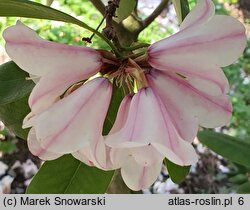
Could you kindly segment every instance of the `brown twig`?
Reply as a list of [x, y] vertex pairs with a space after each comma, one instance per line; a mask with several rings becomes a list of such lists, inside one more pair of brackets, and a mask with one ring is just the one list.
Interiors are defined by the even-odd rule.
[[137, 18], [138, 16], [138, 0], [136, 0], [136, 4], [134, 9], [134, 13], [136, 16]]
[[142, 23], [142, 28], [141, 26], [140, 31], [142, 31], [144, 29], [154, 21], [156, 17], [160, 15], [165, 8], [167, 7], [169, 0], [162, 0], [160, 4], [157, 7], [152, 13], [152, 14], [147, 17]]
[[101, 0], [90, 0], [92, 3], [100, 13], [104, 16], [105, 14], [105, 6]]
[[119, 4], [120, 0], [115, 0], [111, 1], [108, 1], [108, 5], [106, 6], [105, 7], [105, 13], [106, 25], [104, 29], [103, 27], [103, 32], [102, 32], [109, 40], [113, 40], [113, 41], [117, 39], [116, 33], [113, 27], [113, 17], [117, 16], [116, 15], [116, 10], [119, 6]]

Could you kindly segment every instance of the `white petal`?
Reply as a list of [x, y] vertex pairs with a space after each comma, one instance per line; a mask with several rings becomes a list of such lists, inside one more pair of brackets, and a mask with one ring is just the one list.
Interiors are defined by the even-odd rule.
[[107, 153], [107, 148], [105, 147], [104, 140], [102, 136], [101, 135], [97, 141], [88, 142], [87, 144], [86, 144], [79, 150], [71, 154], [74, 156], [74, 157], [85, 163], [90, 166], [95, 166], [104, 170], [112, 168], [111, 167], [111, 166], [108, 159], [109, 158]]
[[119, 107], [119, 108], [115, 122], [112, 128], [109, 133], [110, 134], [114, 133], [120, 130], [124, 125], [127, 119], [129, 109], [131, 101], [131, 96], [125, 96], [122, 101]]
[[104, 120], [106, 115], [110, 100], [112, 91], [112, 86], [107, 79], [101, 78], [97, 78], [88, 82], [76, 90], [68, 96], [57, 102], [44, 112], [37, 116], [36, 115], [35, 124], [36, 134], [43, 147], [52, 152], [65, 153], [72, 153], [84, 147], [89, 142], [96, 142], [101, 135]]
[[[82, 72], [83, 77], [87, 74], [92, 74], [93, 75], [99, 70], [95, 70], [101, 66], [101, 56], [98, 52], [93, 49], [85, 47], [73, 46], [51, 42], [42, 39], [31, 29], [20, 22], [17, 23], [17, 24], [8, 28], [3, 32], [3, 36], [6, 42], [6, 50], [11, 59], [21, 68], [31, 74], [41, 76], [56, 71], [60, 77], [60, 73], [66, 70], [71, 70], [71, 73], [76, 72]], [[79, 78], [80, 81], [86, 78], [80, 78]]]
[[180, 27], [181, 31], [182, 30], [186, 29], [192, 26], [196, 26], [203, 23], [207, 22], [215, 13], [215, 7], [212, 1], [210, 0], [198, 0], [198, 1], [196, 5], [190, 12], [186, 17], [182, 23]]
[[154, 164], [159, 162], [163, 162], [164, 156], [160, 153], [151, 145], [146, 145], [148, 146], [139, 147], [128, 149], [130, 152], [130, 153], [138, 164], [146, 166], [150, 166], [154, 165]]
[[[198, 66], [208, 65], [221, 67], [226, 66], [234, 62], [242, 53], [246, 45], [245, 27], [237, 20], [229, 16], [216, 15], [207, 22], [203, 24], [186, 31], [185, 30], [171, 36], [155, 43], [150, 46], [148, 52], [150, 65], [157, 69], [164, 70], [167, 68], [175, 68], [173, 67], [183, 68], [191, 66], [195, 63]], [[221, 26], [223, 26], [223, 30], [221, 30]]]
[[111, 148], [110, 153], [110, 158], [114, 168], [117, 169], [122, 167], [122, 166], [127, 160], [130, 156], [130, 150], [126, 148]]
[[[141, 89], [133, 98], [131, 102], [127, 120], [122, 129], [115, 133], [107, 136], [105, 143], [111, 147], [116, 148], [130, 148], [139, 147], [153, 144], [152, 145], [154, 146], [159, 144], [173, 152], [166, 154], [165, 152], [161, 155], [165, 155], [169, 160], [184, 164], [192, 162], [195, 158], [188, 160], [182, 158], [185, 157], [181, 154], [186, 152], [185, 147], [187, 144], [179, 135], [171, 121], [171, 120], [167, 111], [157, 95], [149, 88], [145, 89]], [[188, 157], [192, 156], [196, 157], [194, 150]], [[190, 147], [189, 151], [191, 151], [192, 147], [190, 143]], [[159, 152], [163, 152], [162, 148]], [[158, 149], [160, 147], [154, 147]], [[178, 161], [176, 157], [179, 157]], [[184, 144], [184, 146], [180, 145]]]
[[170, 114], [174, 107], [178, 110], [179, 116], [184, 116], [184, 122], [179, 121], [173, 114], [173, 119], [176, 118], [175, 121], [179, 128], [180, 132], [182, 124], [185, 129], [188, 125], [188, 121], [193, 124], [192, 118], [198, 118], [199, 124], [205, 127], [217, 127], [225, 125], [230, 121], [232, 109], [230, 101], [228, 96], [224, 94], [217, 96], [212, 96], [205, 93], [201, 91], [195, 87], [188, 81], [180, 77], [173, 73], [163, 73], [159, 71], [154, 71], [152, 76], [153, 80], [154, 88], [160, 96], [166, 107], [167, 107], [171, 104], [171, 109], [169, 112]]
[[36, 137], [35, 129], [33, 128], [31, 128], [29, 132], [27, 140], [28, 146], [29, 149], [32, 154], [39, 157], [40, 159], [45, 160], [52, 160], [56, 159], [61, 156], [62, 156], [62, 154], [56, 153], [51, 152], [46, 150], [47, 149], [42, 148]]
[[128, 158], [126, 162], [121, 169], [121, 174], [124, 181], [129, 188], [135, 191], [137, 191], [148, 187], [154, 183], [160, 173], [162, 166], [162, 162], [155, 163], [155, 164], [149, 167], [142, 166], [135, 161], [131, 156], [130, 158]]

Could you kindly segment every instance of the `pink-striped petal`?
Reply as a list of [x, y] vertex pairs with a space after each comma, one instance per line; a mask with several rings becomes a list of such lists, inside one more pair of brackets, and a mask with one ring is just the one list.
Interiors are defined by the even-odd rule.
[[162, 82], [160, 75], [158, 75], [158, 72], [151, 72], [151, 74], [146, 76], [148, 77], [147, 78], [151, 88], [159, 95], [166, 108], [168, 111], [170, 118], [171, 121], [175, 127], [178, 133], [183, 139], [192, 143], [198, 131], [198, 118], [189, 111], [189, 109], [185, 108], [183, 110], [183, 106], [179, 106], [182, 102], [179, 101], [182, 99], [178, 99], [174, 97], [172, 97], [171, 90], [167, 89], [168, 88], [164, 86], [163, 80]]
[[42, 147], [49, 151], [56, 153], [71, 153], [83, 148], [88, 142], [96, 142], [99, 138], [101, 136], [103, 124], [108, 108], [110, 101], [112, 90], [112, 86], [108, 80], [103, 78], [97, 78], [88, 82], [76, 90], [68, 96], [58, 101], [47, 110], [36, 116], [32, 120], [36, 131], [36, 135]]
[[4, 31], [3, 36], [6, 42], [6, 50], [8, 54], [19, 66], [30, 74], [42, 76], [38, 83], [33, 90], [29, 99], [29, 104], [33, 113], [38, 113], [44, 110], [54, 103], [59, 96], [73, 84], [79, 81], [87, 79], [97, 73], [102, 64], [101, 59], [101, 55], [93, 49], [85, 47], [73, 46], [51, 42], [42, 39], [31, 29], [19, 22], [15, 26], [11, 26]]
[[52, 160], [56, 159], [61, 156], [63, 154], [55, 153], [48, 151], [42, 147], [40, 143], [37, 139], [36, 135], [35, 130], [34, 128], [31, 128], [28, 135], [27, 141], [28, 147], [30, 151], [33, 155], [38, 156], [40, 159], [45, 160]]
[[[82, 72], [83, 77], [88, 74], [95, 74], [101, 63], [101, 56], [98, 52], [93, 49], [86, 47], [73, 46], [62, 44], [52, 42], [44, 40], [37, 35], [33, 30], [18, 21], [17, 24], [8, 28], [3, 32], [3, 36], [6, 42], [6, 50], [11, 59], [19, 66], [26, 71], [31, 74], [41, 76], [55, 71], [58, 72], [58, 75], [66, 69], [71, 69], [71, 73]], [[82, 80], [86, 78], [78, 78]]]
[[[163, 147], [167, 148], [172, 153], [167, 153], [161, 149], [159, 151], [170, 160], [178, 164], [183, 165], [187, 165], [193, 163], [196, 158], [195, 152], [190, 143], [183, 140], [179, 135], [171, 121], [171, 119], [164, 105], [156, 94], [149, 88], [145, 89], [141, 89], [132, 99], [127, 119], [125, 124], [118, 132], [111, 134], [106, 137], [105, 143], [109, 146], [113, 148], [131, 148], [144, 146], [149, 145], [155, 146], [155, 148], [159, 149], [159, 144]], [[186, 155], [185, 152], [188, 146], [190, 147], [189, 151], [193, 151], [190, 155]], [[118, 122], [121, 120], [117, 119], [115, 120]], [[190, 160], [190, 156], [194, 156], [191, 158]]]
[[47, 109], [48, 108], [59, 99], [59, 96], [63, 94], [72, 84], [79, 81], [83, 78], [85, 79], [92, 75], [84, 75], [81, 71], [83, 70], [76, 72], [78, 71], [72, 72], [72, 70], [70, 69], [64, 69], [60, 74], [57, 72], [48, 73], [48, 74], [43, 76], [39, 81], [32, 91], [28, 101], [31, 109], [34, 114], [37, 114]]
[[191, 65], [183, 64], [184, 65], [178, 64], [174, 67], [170, 67], [166, 66], [164, 72], [170, 72], [175, 73], [181, 77], [186, 79], [200, 90], [203, 92], [214, 96], [228, 93], [229, 89], [229, 84], [227, 79], [224, 73], [221, 68], [217, 66], [209, 65], [203, 64], [205, 65], [199, 66], [194, 61]]
[[215, 7], [212, 1], [210, 0], [198, 0], [196, 5], [186, 17], [180, 26], [180, 30], [183, 30], [189, 28], [193, 26], [198, 26], [196, 25], [202, 24], [208, 21], [215, 13]]
[[104, 143], [104, 140], [102, 136], [100, 136], [98, 140], [97, 138], [96, 141], [94, 141], [87, 143], [84, 147], [73, 153], [72, 154], [75, 158], [81, 161], [90, 166], [94, 166], [104, 170], [110, 170], [112, 167], [112, 163], [111, 165], [109, 154], [109, 150]]
[[[232, 109], [230, 101], [228, 96], [224, 94], [217, 96], [210, 95], [201, 90], [196, 87], [188, 80], [182, 78], [174, 73], [164, 73], [160, 71], [153, 71], [151, 76], [149, 76], [151, 84], [154, 90], [158, 93], [165, 105], [165, 106], [171, 108], [168, 110], [177, 110], [171, 116], [177, 126], [179, 131], [184, 130], [188, 128], [192, 129], [198, 121], [192, 121], [192, 119], [197, 118], [200, 125], [206, 127], [210, 128], [222, 126], [228, 124], [230, 120], [231, 116]], [[178, 115], [183, 117], [183, 121], [180, 121]], [[194, 134], [196, 133], [196, 129], [191, 132]], [[184, 132], [181, 136], [187, 136]], [[194, 124], [189, 126], [188, 123]]]
[[127, 96], [124, 97], [119, 107], [119, 109], [117, 115], [116, 120], [109, 133], [109, 135], [115, 133], [121, 129], [124, 125], [127, 119], [128, 114], [132, 97], [127, 95]]
[[[236, 61], [245, 48], [246, 42], [245, 28], [239, 21], [229, 16], [216, 15], [209, 20], [209, 21], [197, 26], [193, 26], [191, 30], [183, 30], [178, 33], [151, 45], [148, 50], [148, 61], [154, 68], [165, 71], [166, 68], [172, 68], [176, 67], [184, 69], [191, 66], [195, 63], [200, 66], [207, 65], [224, 67]], [[223, 30], [220, 29], [223, 25]]]
[[160, 173], [164, 156], [162, 155], [150, 145], [145, 146], [133, 148], [112, 148], [110, 153], [112, 163], [114, 168], [121, 168], [121, 173], [125, 183], [127, 184], [127, 186], [133, 190], [140, 190], [150, 186], [155, 181], [157, 177]]

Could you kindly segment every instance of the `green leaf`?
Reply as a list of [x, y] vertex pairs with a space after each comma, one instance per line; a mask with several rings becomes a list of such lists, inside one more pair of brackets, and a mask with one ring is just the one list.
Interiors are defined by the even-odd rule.
[[103, 171], [94, 167], [90, 167], [84, 164], [70, 155], [65, 155], [60, 158], [56, 160], [50, 161], [46, 161], [42, 166], [36, 175], [35, 175], [27, 189], [26, 193], [33, 194], [80, 194], [105, 193], [111, 180], [113, 175], [113, 171]]
[[178, 19], [179, 25], [182, 22], [190, 11], [189, 6], [188, 0], [172, 0], [176, 13]]
[[65, 13], [47, 6], [41, 4], [26, 0], [1, 0], [0, 3], [0, 16], [7, 17], [21, 17], [34, 18], [61, 21], [78, 25], [91, 31], [94, 32], [95, 30], [79, 20]]
[[246, 182], [247, 180], [248, 182], [248, 178], [246, 174], [238, 174], [234, 176], [230, 178], [229, 177], [229, 181], [236, 184], [241, 184]]
[[231, 136], [219, 133], [214, 133], [216, 132], [205, 130], [207, 131], [202, 131], [198, 133], [198, 138], [200, 141], [202, 143], [215, 152], [224, 157], [232, 161], [245, 166], [250, 167], [250, 141], [239, 139], [235, 137], [231, 137]]
[[30, 75], [21, 69], [12, 61], [0, 65], [0, 90], [1, 88], [0, 95], [0, 118], [4, 123], [8, 129], [21, 138], [26, 139], [29, 129], [22, 129], [22, 123], [24, 118], [30, 111], [28, 104], [28, 98], [30, 93], [34, 86], [34, 81], [24, 79]]
[[108, 112], [104, 123], [103, 130], [103, 135], [107, 135], [112, 127], [115, 121], [119, 107], [121, 102], [124, 97], [124, 94], [122, 88], [118, 88], [115, 84], [116, 83], [114, 80], [113, 85], [113, 89], [112, 96]]
[[188, 174], [190, 170], [190, 166], [182, 166], [176, 165], [176, 164], [172, 162], [167, 159], [164, 160], [165, 166], [166, 166], [170, 177], [172, 181], [178, 184], [182, 182]]
[[117, 17], [119, 21], [121, 21], [127, 18], [133, 11], [136, 5], [136, 1], [134, 0], [120, 0], [119, 7], [117, 10], [117, 16], [119, 17]]
[[237, 192], [239, 193], [246, 194], [250, 194], [250, 182], [247, 182], [243, 184], [238, 187]]
[[24, 71], [17, 66], [13, 61], [11, 61], [0, 65], [0, 105], [10, 103], [22, 98], [29, 94], [34, 86], [34, 82], [30, 80], [26, 80], [27, 77], [29, 77], [29, 74]]
[[17, 150], [16, 144], [16, 140], [10, 140], [8, 141], [0, 141], [0, 151], [4, 153], [8, 153], [10, 154]]
[[17, 136], [23, 139], [27, 139], [27, 137], [29, 129], [22, 129], [22, 125], [24, 117], [30, 112], [30, 109], [28, 105], [28, 99], [29, 95], [26, 96], [14, 102], [2, 105], [0, 105], [0, 118], [8, 129], [14, 133]]

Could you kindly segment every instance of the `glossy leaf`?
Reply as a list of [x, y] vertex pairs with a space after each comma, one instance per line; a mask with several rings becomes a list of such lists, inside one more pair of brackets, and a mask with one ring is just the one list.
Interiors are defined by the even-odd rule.
[[239, 193], [246, 194], [250, 194], [250, 182], [247, 182], [243, 184], [238, 187], [237, 192]]
[[16, 140], [10, 140], [12, 141], [8, 140], [10, 141], [0, 141], [0, 152], [4, 153], [8, 153], [10, 154], [17, 150], [16, 142], [17, 144]]
[[120, 0], [119, 7], [117, 10], [117, 16], [119, 17], [117, 17], [119, 21], [121, 21], [127, 18], [133, 11], [136, 5], [136, 1], [134, 0]]
[[198, 133], [198, 138], [202, 144], [206, 145], [209, 148], [220, 155], [232, 161], [245, 166], [250, 167], [250, 141], [245, 140], [234, 137], [227, 135], [206, 130], [207, 131], [202, 131]]
[[94, 167], [90, 167], [77, 160], [70, 155], [65, 155], [60, 158], [52, 161], [46, 161], [42, 166], [36, 175], [35, 175], [27, 189], [26, 193], [33, 194], [82, 194], [101, 193], [105, 193], [108, 187], [113, 175], [113, 171], [103, 171]]
[[230, 178], [229, 177], [229, 181], [236, 184], [242, 184], [248, 181], [248, 179], [247, 175], [243, 174], [238, 174], [234, 176]]
[[34, 83], [32, 80], [28, 80], [25, 78], [29, 77], [29, 74], [24, 71], [17, 66], [13, 61], [11, 61], [0, 65], [0, 105], [10, 103], [22, 98], [30, 93], [32, 89], [34, 87]]
[[29, 129], [22, 129], [22, 125], [24, 117], [30, 112], [30, 109], [28, 105], [28, 101], [29, 93], [28, 95], [14, 102], [9, 103], [0, 105], [0, 119], [10, 131], [11, 131], [17, 136], [23, 139], [27, 139], [27, 137]]
[[166, 166], [170, 177], [173, 182], [177, 183], [177, 184], [182, 182], [188, 174], [190, 170], [190, 166], [181, 166], [177, 165], [166, 159], [164, 160], [165, 166]]
[[91, 31], [95, 31], [94, 30], [86, 24], [75, 18], [65, 13], [47, 6], [41, 4], [26, 0], [1, 0], [0, 3], [0, 16], [7, 17], [21, 17], [34, 18], [61, 21], [78, 25]]
[[179, 23], [181, 23], [185, 18], [190, 11], [189, 6], [188, 0], [172, 0], [176, 13], [178, 20]]
[[30, 93], [34, 86], [33, 81], [25, 79], [30, 76], [21, 69], [12, 61], [0, 65], [0, 118], [4, 123], [9, 130], [19, 137], [26, 139], [29, 129], [22, 129], [22, 123], [24, 118], [30, 111], [28, 104], [28, 98]]
[[115, 84], [115, 82], [113, 82], [113, 89], [112, 96], [108, 112], [104, 123], [103, 130], [103, 135], [107, 135], [111, 129], [115, 121], [118, 110], [121, 102], [124, 96], [123, 90], [122, 88], [118, 88]]

